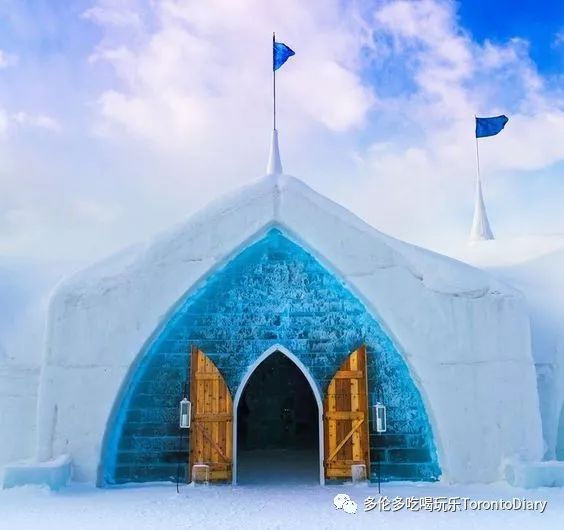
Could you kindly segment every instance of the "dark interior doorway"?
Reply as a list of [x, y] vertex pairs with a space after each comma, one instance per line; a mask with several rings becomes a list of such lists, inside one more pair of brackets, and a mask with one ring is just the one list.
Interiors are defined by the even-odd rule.
[[311, 387], [304, 375], [294, 362], [282, 353], [275, 352], [264, 360], [253, 372], [244, 389], [238, 406], [237, 419], [238, 483], [295, 482], [319, 483], [319, 430], [318, 407]]

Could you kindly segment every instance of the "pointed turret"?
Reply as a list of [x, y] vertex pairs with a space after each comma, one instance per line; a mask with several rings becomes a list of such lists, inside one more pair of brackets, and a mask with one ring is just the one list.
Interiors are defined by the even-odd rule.
[[482, 192], [481, 181], [478, 176], [476, 187], [476, 192], [474, 214], [471, 232], [470, 235], [470, 242], [473, 242], [485, 240], [493, 240], [494, 236], [489, 223]]
[[273, 128], [271, 140], [270, 150], [266, 173], [269, 175], [282, 174], [283, 172], [280, 155], [278, 140], [278, 131]]

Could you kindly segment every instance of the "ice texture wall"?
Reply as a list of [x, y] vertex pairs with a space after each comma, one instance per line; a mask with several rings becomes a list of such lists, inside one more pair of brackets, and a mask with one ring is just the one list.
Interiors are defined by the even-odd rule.
[[[103, 458], [102, 484], [155, 480], [175, 480], [177, 471], [176, 462], [187, 462], [187, 440], [179, 441], [177, 406], [187, 374], [190, 346], [197, 345], [215, 362], [234, 396], [245, 373], [260, 355], [275, 344], [281, 344], [297, 356], [309, 370], [323, 393], [344, 359], [361, 344], [367, 344], [369, 368], [369, 391], [375, 394], [379, 381], [388, 406], [389, 432], [382, 436], [371, 435], [371, 460], [375, 463], [380, 458], [383, 479], [434, 480], [440, 475], [432, 433], [420, 396], [400, 355], [378, 323], [341, 282], [306, 251], [283, 235], [279, 230], [273, 229], [265, 237], [242, 252], [184, 301], [141, 357], [140, 363], [134, 367], [117, 403]], [[376, 478], [374, 465], [372, 479]]]

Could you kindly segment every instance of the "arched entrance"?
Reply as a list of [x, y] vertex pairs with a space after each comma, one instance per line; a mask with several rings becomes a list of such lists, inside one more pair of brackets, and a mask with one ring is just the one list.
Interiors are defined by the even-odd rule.
[[248, 370], [237, 391], [234, 401], [234, 424], [233, 483], [267, 482], [271, 480], [295, 482], [324, 482], [323, 463], [323, 450], [322, 399], [318, 388], [305, 366], [284, 347], [277, 345], [264, 352]]
[[[189, 461], [188, 447], [198, 447], [197, 435], [206, 440], [212, 455], [231, 465], [231, 454], [226, 454], [223, 448], [232, 447], [236, 464], [236, 436], [237, 408], [245, 387], [255, 369], [272, 353], [280, 351], [297, 366], [309, 383], [319, 410], [319, 460], [331, 465], [319, 467], [319, 481], [324, 482], [324, 468], [328, 480], [348, 477], [351, 462], [366, 461], [367, 472], [380, 462], [384, 478], [399, 480], [436, 480], [440, 474], [432, 431], [420, 394], [401, 355], [378, 322], [338, 277], [324, 267], [304, 249], [273, 228], [265, 237], [246, 248], [204, 282], [197, 290], [187, 294], [143, 348], [125, 379], [108, 422], [100, 463], [98, 484], [102, 486], [131, 482], [176, 481], [179, 465]], [[191, 373], [190, 353], [194, 347], [203, 352], [222, 376], [221, 387], [234, 398], [231, 425], [216, 428], [206, 414], [212, 412], [217, 394], [204, 380], [209, 376], [206, 369], [198, 393], [204, 395], [204, 422], [212, 440], [220, 445], [223, 456], [217, 450], [197, 426], [184, 434], [189, 440], [179, 452], [178, 403]], [[388, 410], [389, 434], [378, 439], [379, 444], [364, 444], [366, 423], [359, 423], [358, 415], [360, 403], [349, 399], [331, 404], [326, 391], [322, 400], [320, 389], [330, 389], [331, 377], [342, 370], [335, 382], [334, 396], [341, 395], [344, 386], [354, 395], [358, 370], [343, 368], [347, 352], [354, 352], [361, 344], [370, 345], [362, 376], [366, 376], [368, 396], [375, 396], [375, 383], [380, 382], [383, 394], [392, 406]], [[325, 429], [321, 424], [323, 406], [331, 413], [325, 416]], [[236, 481], [236, 473], [230, 473], [224, 480]], [[280, 347], [281, 342], [291, 346], [292, 352]], [[325, 431], [330, 434], [324, 445]]]

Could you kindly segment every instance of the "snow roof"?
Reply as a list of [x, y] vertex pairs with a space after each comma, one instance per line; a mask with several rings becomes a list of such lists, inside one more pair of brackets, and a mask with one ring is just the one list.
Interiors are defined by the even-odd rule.
[[[504, 292], [510, 295], [516, 294], [483, 272], [447, 257], [395, 239], [380, 232], [343, 207], [313, 190], [300, 180], [283, 173], [277, 130], [273, 128], [265, 178], [216, 200], [170, 231], [160, 234], [145, 246], [128, 249], [82, 272], [69, 283], [81, 290], [90, 285], [97, 289], [97, 280], [111, 282], [110, 277], [120, 276], [120, 271], [134, 270], [155, 263], [171, 263], [175, 260], [190, 259], [194, 260], [211, 259], [221, 261], [234, 250], [231, 240], [237, 246], [242, 246], [241, 232], [245, 232], [249, 240], [270, 226], [279, 226], [303, 242], [311, 250], [323, 256], [319, 242], [333, 239], [341, 247], [329, 252], [334, 256], [347, 252], [359, 256], [354, 247], [375, 245], [368, 260], [363, 252], [362, 262], [354, 266], [363, 272], [383, 266], [404, 266], [429, 289], [447, 294], [475, 297], [483, 296], [491, 291], [497, 294]], [[482, 221], [481, 227], [489, 229], [479, 179], [477, 185], [477, 207], [483, 215], [477, 214]], [[317, 215], [326, 216], [328, 222], [313, 230], [311, 219]], [[325, 256], [334, 268], [339, 269], [339, 264]], [[338, 270], [343, 277], [350, 274], [351, 270]], [[350, 228], [355, 235], [355, 242], [343, 241], [351, 238]], [[241, 214], [236, 221], [233, 211]], [[216, 231], [221, 225], [223, 232]]]
[[525, 296], [532, 325], [533, 354], [537, 363], [552, 363], [564, 354], [564, 334], [562, 330], [564, 323], [564, 277], [562, 273], [564, 269], [564, 233], [551, 235], [533, 235], [479, 242], [465, 246], [453, 252], [454, 256], [493, 275], [500, 280], [519, 290]]
[[[374, 247], [368, 262], [355, 264], [356, 271], [338, 270], [343, 274], [361, 274], [376, 267], [403, 266], [429, 289], [446, 294], [478, 297], [489, 293], [515, 295], [515, 291], [499, 282], [483, 271], [456, 260], [393, 238], [375, 229], [348, 210], [315, 191], [299, 179], [283, 174], [271, 174], [216, 200], [173, 228], [159, 234], [145, 244], [129, 248], [78, 273], [66, 282], [66, 290], [98, 290], [100, 282], [110, 284], [123, 274], [144, 268], [152, 263], [162, 267], [175, 261], [211, 259], [215, 262], [223, 260], [231, 238], [235, 247], [240, 246], [240, 236], [243, 230], [247, 241], [271, 226], [279, 226], [315, 253], [320, 239], [329, 239], [341, 246], [342, 258], [346, 261], [346, 253], [352, 252], [355, 245]], [[322, 229], [313, 230], [308, 220], [322, 211], [333, 222]], [[356, 241], [339, 242], [342, 238], [342, 226], [353, 228]], [[239, 218], [248, 221], [246, 228], [230, 222], [231, 213], [240, 212]], [[339, 270], [340, 265], [332, 263]]]

